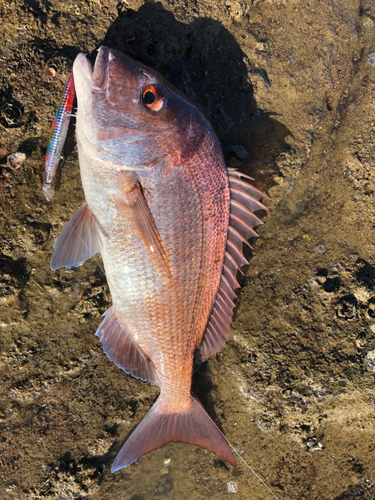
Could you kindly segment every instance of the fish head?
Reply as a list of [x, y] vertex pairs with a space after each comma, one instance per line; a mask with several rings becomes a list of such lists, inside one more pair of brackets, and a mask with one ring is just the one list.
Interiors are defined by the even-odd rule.
[[85, 54], [79, 54], [74, 62], [73, 71], [78, 102], [77, 123], [77, 137], [79, 142], [91, 157], [111, 165], [111, 167], [122, 171], [154, 170], [158, 169], [168, 173], [174, 166], [182, 164], [197, 153], [207, 134], [213, 134], [210, 126], [203, 116], [189, 99], [177, 90], [155, 71], [117, 51], [106, 47], [100, 47], [93, 70]]

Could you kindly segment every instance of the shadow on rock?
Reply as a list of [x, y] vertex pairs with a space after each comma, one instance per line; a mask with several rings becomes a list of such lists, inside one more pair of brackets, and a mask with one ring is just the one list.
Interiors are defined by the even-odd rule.
[[[269, 187], [277, 170], [275, 159], [282, 151], [287, 151], [289, 147], [283, 139], [291, 133], [283, 124], [271, 117], [271, 113], [258, 109], [250, 76], [255, 73], [261, 76], [266, 86], [271, 86], [266, 72], [260, 68], [254, 68], [251, 63], [245, 56], [232, 34], [225, 29], [220, 22], [207, 18], [199, 18], [188, 24], [181, 23], [159, 3], [147, 3], [136, 12], [127, 10], [111, 25], [102, 44], [118, 50], [156, 69], [173, 84], [187, 95], [202, 111], [213, 126], [223, 147], [224, 153], [228, 164], [256, 177], [258, 186]], [[243, 146], [238, 148], [232, 146]]]

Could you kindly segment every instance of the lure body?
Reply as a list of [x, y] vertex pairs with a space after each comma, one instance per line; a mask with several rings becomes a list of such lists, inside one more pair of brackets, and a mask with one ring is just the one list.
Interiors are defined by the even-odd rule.
[[49, 202], [53, 194], [51, 185], [53, 181], [57, 171], [68, 130], [75, 94], [75, 87], [73, 74], [71, 74], [66, 85], [61, 103], [57, 109], [53, 122], [51, 136], [47, 148], [45, 166], [45, 180], [43, 188], [43, 194]]

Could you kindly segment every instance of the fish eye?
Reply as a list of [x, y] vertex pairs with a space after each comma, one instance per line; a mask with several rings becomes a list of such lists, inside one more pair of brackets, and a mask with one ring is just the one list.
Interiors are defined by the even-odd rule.
[[144, 88], [142, 95], [142, 101], [146, 107], [153, 111], [159, 111], [163, 107], [164, 103], [164, 97], [163, 93], [160, 88], [153, 85], [149, 85]]

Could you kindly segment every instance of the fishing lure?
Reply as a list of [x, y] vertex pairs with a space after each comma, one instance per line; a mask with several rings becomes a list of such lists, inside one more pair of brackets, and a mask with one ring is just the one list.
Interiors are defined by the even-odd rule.
[[43, 188], [43, 193], [46, 199], [50, 201], [53, 195], [52, 187], [52, 183], [56, 174], [62, 151], [65, 141], [69, 125], [75, 94], [75, 88], [73, 74], [71, 74], [65, 88], [63, 98], [57, 110], [53, 121], [51, 134], [46, 153], [45, 170], [45, 180]]

